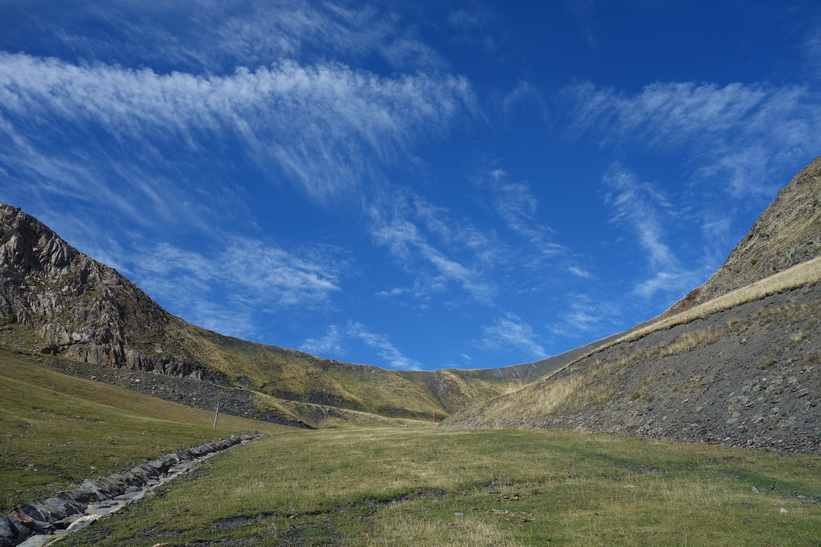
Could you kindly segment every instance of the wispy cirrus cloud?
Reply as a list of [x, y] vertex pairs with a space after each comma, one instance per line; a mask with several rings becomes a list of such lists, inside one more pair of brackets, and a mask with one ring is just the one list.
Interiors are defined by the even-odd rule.
[[[489, 172], [486, 183], [493, 205], [494, 210], [516, 241], [508, 246], [517, 250], [508, 252], [507, 258], [519, 268], [524, 267], [535, 275], [527, 283], [522, 285], [520, 291], [527, 292], [534, 290], [542, 283], [545, 267], [550, 267], [554, 272], [565, 271], [580, 279], [590, 279], [594, 275], [579, 265], [579, 256], [573, 253], [572, 249], [560, 242], [560, 235], [545, 222], [539, 212], [539, 203], [530, 185], [524, 182], [511, 182], [505, 170], [495, 169]], [[517, 253], [515, 257], [510, 252]]]
[[[428, 299], [431, 295], [445, 291], [448, 285], [455, 284], [463, 289], [474, 299], [483, 303], [489, 303], [496, 291], [496, 287], [486, 279], [481, 270], [471, 263], [482, 264], [491, 252], [489, 242], [481, 232], [467, 228], [463, 231], [447, 220], [445, 209], [435, 207], [419, 197], [410, 200], [405, 193], [397, 192], [373, 204], [369, 209], [371, 235], [377, 244], [386, 247], [394, 258], [413, 275], [414, 287], [412, 291], [417, 298]], [[461, 255], [465, 260], [456, 259], [455, 254]]]
[[525, 237], [536, 256], [547, 258], [566, 251], [563, 246], [553, 241], [554, 232], [549, 226], [541, 222], [537, 215], [538, 202], [526, 183], [508, 181], [507, 173], [499, 168], [490, 172], [490, 186], [492, 190], [495, 209], [510, 230], [520, 236]]
[[168, 1], [148, 3], [130, 0], [102, 3], [92, 0], [76, 0], [69, 5], [45, 0], [31, 0], [16, 7], [7, 2], [6, 15], [17, 23], [3, 28], [5, 36], [0, 37], [0, 48], [18, 51], [13, 45], [25, 42], [32, 45], [32, 37], [38, 37], [37, 49], [48, 55], [58, 54], [90, 61], [125, 66], [156, 66], [171, 71], [221, 73], [232, 72], [236, 66], [265, 65], [282, 58], [299, 58], [311, 62], [325, 62], [328, 58], [356, 60], [371, 56], [381, 58], [396, 70], [441, 67], [446, 63], [415, 35], [415, 27], [407, 24], [401, 12], [388, 5], [362, 4], [354, 1], [304, 2], [297, 0], [226, 0], [219, 2], [207, 0]]
[[566, 88], [564, 95], [569, 101], [569, 131], [571, 135], [594, 135], [602, 147], [632, 147], [656, 152], [685, 153], [697, 167], [693, 173], [694, 179], [717, 183], [735, 198], [772, 193], [773, 188], [768, 176], [774, 169], [799, 163], [813, 157], [821, 146], [821, 105], [818, 93], [807, 87], [733, 83], [724, 86], [711, 83], [674, 82], [648, 84], [638, 93], [630, 94], [586, 83]]
[[802, 45], [802, 52], [804, 55], [810, 76], [817, 80], [821, 80], [821, 20], [819, 20], [811, 31], [807, 33]]
[[661, 210], [670, 210], [671, 206], [666, 196], [649, 183], [640, 182], [633, 174], [618, 163], [614, 163], [604, 177], [604, 182], [609, 191], [607, 195], [607, 201], [613, 208], [613, 222], [625, 224], [632, 228], [638, 237], [638, 243], [648, 254], [650, 264], [653, 269], [666, 268], [677, 268], [678, 262], [670, 248], [664, 241], [664, 230], [662, 225]]
[[518, 316], [511, 313], [506, 313], [493, 322], [482, 327], [482, 338], [476, 341], [476, 345], [484, 350], [502, 352], [509, 354], [523, 354], [525, 359], [531, 359], [535, 360], [547, 357], [547, 353], [539, 341], [538, 337], [530, 325]]
[[198, 325], [229, 335], [259, 338], [263, 333], [253, 331], [256, 315], [267, 313], [280, 314], [287, 310], [301, 310], [328, 306], [331, 297], [341, 290], [341, 278], [346, 272], [347, 263], [342, 251], [325, 246], [313, 250], [304, 248], [287, 250], [269, 242], [239, 238], [234, 238], [212, 254], [184, 249], [167, 243], [135, 243], [134, 252], [120, 253], [118, 268], [171, 311]]
[[493, 55], [498, 53], [500, 44], [498, 39], [492, 31], [492, 16], [478, 4], [473, 4], [470, 10], [460, 9], [450, 12], [447, 18], [447, 25], [452, 31], [449, 36], [450, 40], [461, 45], [474, 46], [479, 47], [489, 54]]
[[290, 60], [251, 70], [241, 67], [228, 77], [179, 73], [159, 74], [149, 69], [135, 70], [106, 65], [75, 65], [55, 59], [44, 59], [22, 54], [0, 53], [0, 113], [5, 122], [1, 127], [13, 131], [2, 139], [19, 150], [8, 150], [3, 160], [14, 164], [16, 154], [22, 151], [27, 159], [15, 163], [22, 169], [47, 153], [16, 127], [25, 126], [29, 135], [40, 132], [48, 139], [54, 123], [61, 127], [60, 135], [93, 143], [93, 132], [102, 130], [123, 146], [137, 145], [150, 152], [156, 142], [184, 142], [189, 151], [196, 153], [202, 143], [216, 137], [233, 139], [248, 148], [262, 167], [284, 174], [313, 199], [322, 201], [336, 198], [360, 184], [374, 158], [389, 163], [420, 134], [435, 134], [472, 100], [470, 86], [464, 79], [450, 76], [434, 77], [419, 74], [386, 78], [335, 64], [304, 66]]
[[665, 223], [672, 221], [679, 215], [672, 205], [667, 196], [650, 183], [642, 182], [631, 172], [619, 163], [614, 163], [605, 175], [603, 181], [608, 190], [606, 200], [613, 210], [612, 222], [628, 227], [635, 235], [637, 245], [644, 250], [650, 274], [650, 278], [638, 283], [634, 289], [636, 293], [644, 297], [649, 297], [659, 292], [677, 294], [684, 290], [694, 286], [701, 273], [682, 266], [666, 239]]
[[389, 339], [386, 335], [375, 333], [359, 322], [350, 320], [344, 325], [331, 325], [325, 335], [319, 337], [306, 340], [300, 345], [300, 350], [316, 355], [335, 356], [344, 355], [346, 342], [354, 340], [364, 344], [375, 351], [384, 361], [386, 366], [399, 370], [422, 370], [422, 364], [404, 355]]
[[566, 309], [558, 313], [558, 320], [549, 325], [549, 330], [554, 334], [565, 337], [577, 337], [588, 336], [592, 333], [603, 333], [610, 334], [612, 329], [619, 324], [620, 311], [617, 305], [599, 300], [595, 300], [585, 294], [570, 294], [568, 299]]
[[598, 41], [593, 27], [592, 18], [593, 13], [595, 10], [595, 0], [572, 0], [571, 7], [582, 25], [582, 32], [591, 50], [597, 51]]
[[589, 271], [584, 269], [577, 266], [567, 266], [567, 271], [577, 277], [584, 279], [593, 279], [595, 276]]

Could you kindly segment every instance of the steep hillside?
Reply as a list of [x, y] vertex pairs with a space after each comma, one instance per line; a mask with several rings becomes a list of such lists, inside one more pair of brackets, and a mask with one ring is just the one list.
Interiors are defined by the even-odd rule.
[[683, 299], [671, 307], [662, 317], [667, 317], [785, 270], [795, 265], [821, 255], [821, 156], [802, 170], [786, 187], [781, 190], [771, 205], [763, 212], [747, 235], [739, 242], [726, 261], [704, 285], [692, 291]]
[[[63, 357], [50, 362], [80, 375], [102, 378], [111, 376], [67, 365], [72, 360], [138, 373], [146, 373], [179, 379], [175, 393], [159, 390], [155, 395], [188, 400], [195, 406], [212, 406], [216, 397], [227, 401], [227, 411], [285, 423], [315, 426], [373, 422], [362, 413], [398, 419], [429, 419], [434, 412], [440, 419], [461, 408], [510, 391], [556, 367], [545, 363], [478, 371], [444, 370], [432, 372], [404, 372], [320, 359], [301, 352], [244, 341], [202, 329], [169, 314], [121, 274], [74, 249], [43, 224], [18, 209], [0, 204], [0, 342], [19, 351]], [[209, 397], [186, 396], [205, 390]], [[223, 388], [215, 392], [212, 384]], [[131, 382], [138, 389], [141, 382]]]
[[445, 422], [458, 427], [565, 428], [648, 435], [667, 439], [769, 447], [815, 453], [821, 451], [821, 272], [821, 224], [819, 214], [821, 199], [821, 161], [816, 160], [786, 187], [709, 282], [658, 319], [592, 349], [550, 375], [518, 391], [455, 414]]

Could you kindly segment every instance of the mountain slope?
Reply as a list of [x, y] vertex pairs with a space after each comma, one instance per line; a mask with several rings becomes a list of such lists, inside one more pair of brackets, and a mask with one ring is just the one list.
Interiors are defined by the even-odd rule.
[[821, 161], [816, 160], [783, 190], [708, 283], [658, 319], [595, 348], [550, 375], [522, 389], [454, 414], [445, 424], [460, 427], [562, 428], [648, 435], [667, 439], [769, 447], [813, 453], [821, 452], [821, 323], [821, 229], [818, 204], [821, 199]]
[[[444, 370], [429, 372], [404, 372], [320, 359], [301, 352], [239, 340], [196, 327], [166, 312], [125, 277], [74, 249], [43, 224], [18, 209], [0, 203], [0, 341], [18, 350], [51, 355], [114, 368], [198, 381], [233, 388], [235, 392], [205, 390], [213, 396], [225, 397], [235, 403], [228, 411], [283, 422], [317, 426], [329, 423], [361, 422], [361, 412], [392, 418], [429, 419], [434, 413], [441, 418], [461, 408], [514, 389], [556, 367], [549, 364], [535, 364], [476, 371]], [[196, 391], [199, 387], [189, 382], [176, 388]], [[66, 361], [56, 360], [57, 365], [66, 367]]]
[[819, 188], [821, 184], [821, 156], [798, 173], [788, 185], [781, 190], [773, 202], [761, 215], [746, 236], [739, 242], [726, 261], [706, 283], [672, 306], [662, 317], [670, 316], [760, 280], [821, 255], [821, 199]]

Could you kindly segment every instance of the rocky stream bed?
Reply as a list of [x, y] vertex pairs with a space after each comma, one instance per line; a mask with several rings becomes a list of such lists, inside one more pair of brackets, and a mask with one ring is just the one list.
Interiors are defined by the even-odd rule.
[[93, 480], [87, 480], [71, 491], [60, 493], [53, 497], [14, 509], [11, 513], [0, 517], [0, 547], [12, 546], [37, 547], [50, 543], [70, 532], [83, 528], [101, 516], [114, 512], [131, 502], [142, 498], [147, 492], [172, 479], [191, 470], [206, 458], [240, 444], [259, 437], [259, 435], [241, 435], [212, 441], [193, 447], [166, 454], [138, 465], [129, 470]]

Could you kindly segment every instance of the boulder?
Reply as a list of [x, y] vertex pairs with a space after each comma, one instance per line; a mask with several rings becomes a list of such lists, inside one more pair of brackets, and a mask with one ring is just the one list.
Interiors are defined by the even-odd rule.
[[0, 516], [0, 547], [4, 547], [16, 545], [16, 539], [18, 535], [17, 529], [7, 517]]

